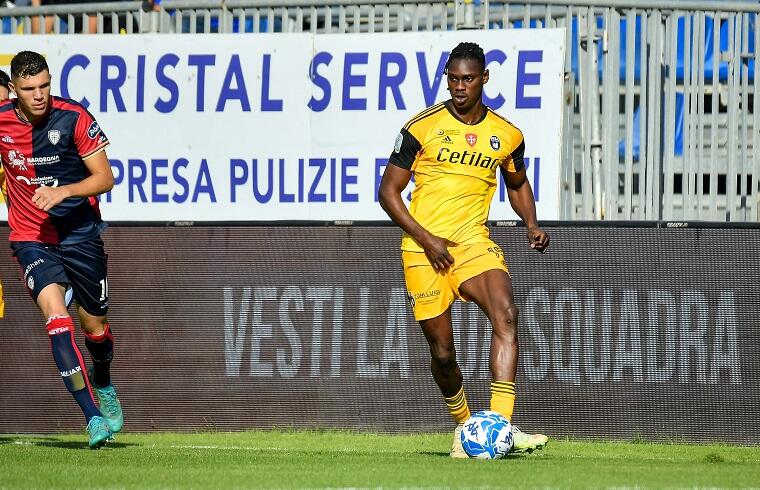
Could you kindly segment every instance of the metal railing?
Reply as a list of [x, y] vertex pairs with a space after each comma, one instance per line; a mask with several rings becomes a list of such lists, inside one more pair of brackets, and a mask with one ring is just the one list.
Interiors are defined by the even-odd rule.
[[7, 33], [31, 33], [34, 25], [42, 26], [46, 17], [53, 17], [52, 32], [73, 33], [94, 27], [97, 33], [190, 33], [283, 32], [346, 33], [566, 27], [567, 44], [561, 201], [563, 219], [600, 219], [760, 221], [760, 158], [754, 155], [760, 143], [760, 99], [756, 82], [760, 77], [760, 66], [754, 61], [760, 49], [759, 3], [728, 1], [525, 0], [507, 3], [471, 0], [458, 0], [450, 3], [389, 0], [377, 3], [366, 0], [198, 0], [165, 0], [159, 9], [146, 11], [142, 2], [119, 2], [32, 8], [0, 9], [0, 29]]

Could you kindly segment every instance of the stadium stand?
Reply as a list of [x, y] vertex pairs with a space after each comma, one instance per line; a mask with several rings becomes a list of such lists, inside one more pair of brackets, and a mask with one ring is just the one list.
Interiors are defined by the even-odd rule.
[[75, 33], [75, 18], [93, 14], [97, 19], [98, 33], [265, 33], [281, 32], [346, 33], [468, 29], [567, 28], [567, 71], [561, 216], [571, 219], [692, 219], [726, 221], [757, 221], [760, 217], [760, 159], [753, 157], [760, 138], [756, 129], [759, 125], [755, 54], [758, 50], [758, 2], [673, 0], [653, 1], [599, 0], [557, 0], [510, 2], [460, 0], [446, 4], [435, 2], [409, 3], [399, 0], [387, 0], [379, 4], [365, 0], [212, 0], [165, 0], [159, 4], [135, 1], [44, 6], [36, 9], [25, 5], [0, 9], [0, 25], [4, 34], [31, 33], [31, 19], [47, 16], [59, 17], [52, 30], [57, 33]]

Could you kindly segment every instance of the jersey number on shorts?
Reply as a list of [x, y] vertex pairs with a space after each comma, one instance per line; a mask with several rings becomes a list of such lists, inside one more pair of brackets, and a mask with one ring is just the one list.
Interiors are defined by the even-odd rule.
[[107, 299], [108, 295], [108, 285], [107, 278], [100, 280], [101, 290], [101, 295], [99, 299], [99, 301], [104, 301]]

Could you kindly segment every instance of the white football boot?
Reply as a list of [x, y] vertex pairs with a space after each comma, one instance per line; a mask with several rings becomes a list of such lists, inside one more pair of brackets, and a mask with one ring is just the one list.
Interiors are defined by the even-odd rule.
[[461, 441], [461, 433], [463, 428], [463, 424], [459, 424], [455, 429], [454, 434], [450, 456], [451, 458], [455, 458], [460, 459], [469, 457], [464, 450]]
[[548, 437], [542, 434], [530, 434], [523, 432], [516, 426], [512, 425], [513, 444], [512, 453], [531, 453], [537, 449], [543, 449], [548, 442]]

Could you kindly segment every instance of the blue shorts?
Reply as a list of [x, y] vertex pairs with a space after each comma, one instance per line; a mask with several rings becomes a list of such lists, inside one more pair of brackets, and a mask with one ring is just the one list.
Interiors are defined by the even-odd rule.
[[73, 299], [88, 313], [95, 316], [105, 316], [108, 310], [107, 257], [101, 237], [84, 242], [70, 245], [52, 245], [35, 242], [11, 242], [11, 248], [20, 266], [27, 289], [35, 302], [42, 289], [51, 284], [56, 283], [71, 287], [73, 291]]

